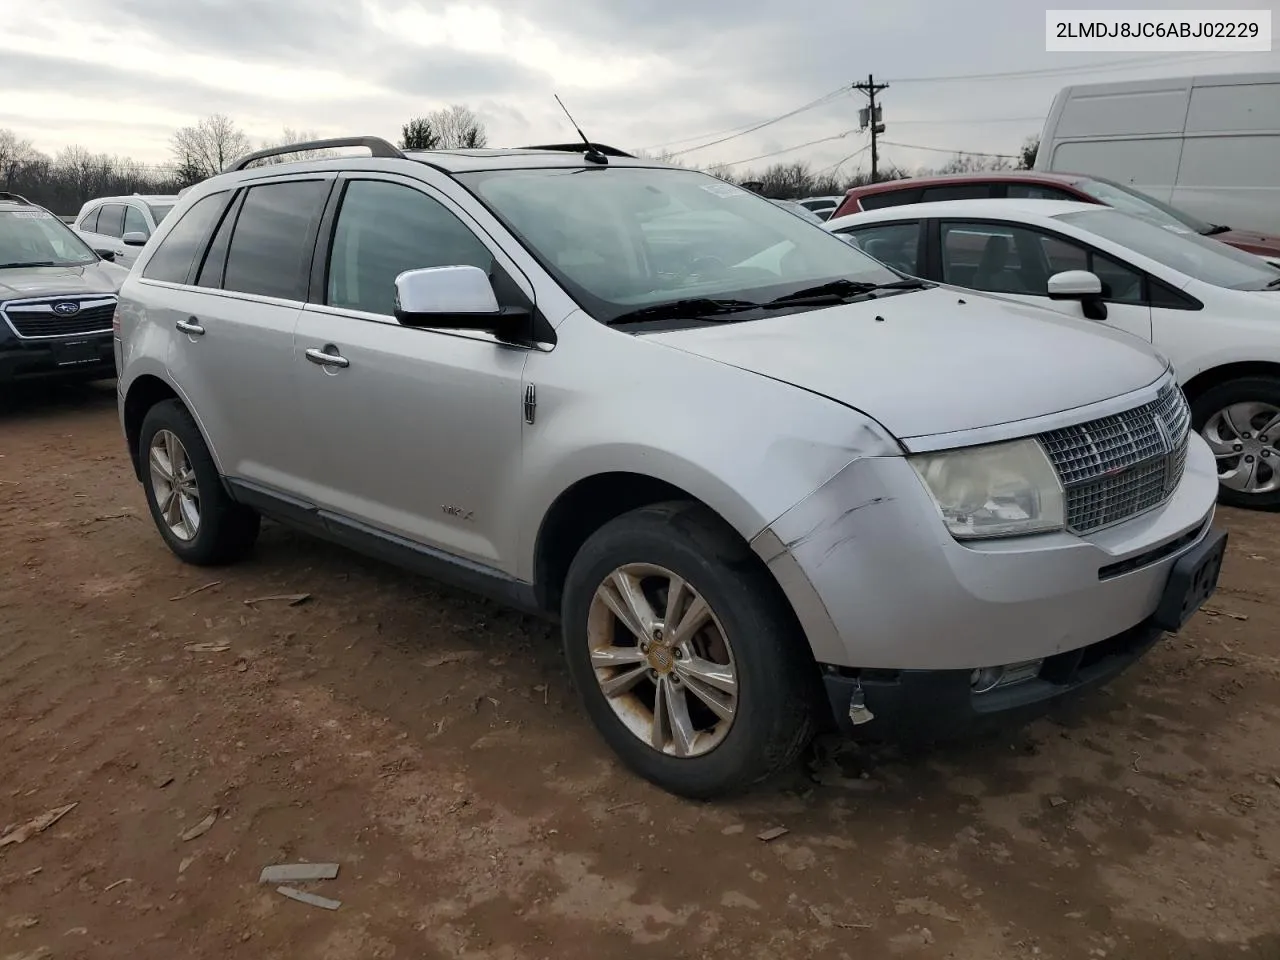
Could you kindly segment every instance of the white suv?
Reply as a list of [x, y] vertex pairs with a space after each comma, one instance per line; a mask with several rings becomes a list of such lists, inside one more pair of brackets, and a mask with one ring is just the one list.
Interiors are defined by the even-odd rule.
[[[190, 190], [158, 231], [122, 288], [118, 318], [119, 405], [127, 443], [162, 538], [179, 557], [196, 564], [228, 563], [250, 550], [264, 515], [561, 621], [567, 663], [592, 721], [630, 768], [672, 791], [702, 798], [742, 788], [790, 761], [821, 723], [867, 738], [939, 738], [1003, 717], [1033, 714], [1063, 694], [1110, 679], [1191, 614], [1215, 588], [1226, 535], [1212, 528], [1218, 476], [1166, 361], [1136, 339], [1042, 310], [907, 279], [759, 196], [706, 175], [592, 146], [402, 153], [378, 138], [346, 138], [254, 154]], [[373, 155], [253, 167], [271, 153], [360, 144]]]
[[98, 198], [85, 203], [73, 223], [73, 229], [93, 249], [101, 254], [110, 254], [114, 262], [127, 268], [132, 266], [142, 248], [176, 203], [178, 197], [169, 195], [136, 195]]

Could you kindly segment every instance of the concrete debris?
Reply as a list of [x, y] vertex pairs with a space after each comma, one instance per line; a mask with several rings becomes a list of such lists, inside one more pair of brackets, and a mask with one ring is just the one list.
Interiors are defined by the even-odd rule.
[[197, 824], [181, 834], [180, 839], [185, 842], [193, 840], [201, 836], [209, 831], [216, 821], [217, 817], [217, 811], [215, 810]]
[[336, 910], [341, 906], [341, 902], [314, 895], [285, 886], [277, 887], [277, 892], [291, 899], [328, 910]]
[[769, 842], [779, 838], [789, 833], [789, 829], [784, 827], [773, 827], [762, 832], [757, 835], [758, 839], [765, 842]]
[[259, 883], [278, 883], [333, 879], [339, 874], [339, 863], [296, 863], [271, 865], [262, 868], [259, 879]]

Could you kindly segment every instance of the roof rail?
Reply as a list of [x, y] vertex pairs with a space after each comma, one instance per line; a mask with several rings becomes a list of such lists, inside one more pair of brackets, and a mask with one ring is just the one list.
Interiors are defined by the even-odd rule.
[[15, 193], [0, 191], [0, 201], [5, 201], [23, 204], [31, 206], [31, 202], [21, 195]]
[[[581, 142], [576, 143], [525, 146], [518, 149], [535, 150], [540, 150], [583, 153], [589, 146]], [[607, 156], [634, 158], [634, 155], [604, 144], [592, 143], [590, 147]]]
[[275, 156], [306, 151], [359, 146], [369, 149], [372, 157], [404, 159], [404, 154], [390, 143], [380, 137], [364, 136], [327, 139], [276, 146], [257, 151], [240, 158], [225, 168], [223, 172], [234, 172], [243, 170], [253, 162]]

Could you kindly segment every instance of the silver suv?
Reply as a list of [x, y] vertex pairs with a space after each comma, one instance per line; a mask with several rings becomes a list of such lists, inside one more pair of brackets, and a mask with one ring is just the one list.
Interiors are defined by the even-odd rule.
[[905, 278], [766, 199], [712, 177], [592, 146], [403, 153], [375, 137], [293, 145], [281, 151], [364, 145], [373, 154], [254, 167], [255, 153], [185, 194], [123, 285], [119, 318], [119, 406], [127, 442], [160, 534], [176, 555], [196, 565], [232, 562], [252, 547], [263, 515], [561, 621], [566, 660], [591, 720], [631, 769], [676, 793], [705, 798], [742, 788], [792, 760], [819, 725], [874, 739], [937, 738], [1039, 710], [1066, 693], [1110, 679], [1188, 617], [1215, 588], [1226, 535], [1212, 528], [1218, 479], [1212, 454], [1188, 428], [1187, 406], [1167, 363], [1140, 340], [1042, 310]]

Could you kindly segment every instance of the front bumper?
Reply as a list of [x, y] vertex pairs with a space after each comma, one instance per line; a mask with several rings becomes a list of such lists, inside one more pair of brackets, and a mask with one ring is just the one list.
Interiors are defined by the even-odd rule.
[[106, 379], [117, 375], [111, 333], [54, 340], [34, 340], [22, 341], [0, 337], [0, 383], [62, 377], [73, 378]]
[[1083, 537], [1065, 532], [961, 544], [949, 535], [928, 492], [905, 458], [865, 458], [855, 461], [751, 541], [789, 598], [818, 663], [842, 668], [908, 671], [969, 670], [1055, 656], [1091, 646], [1139, 626], [1157, 611], [1174, 562], [1204, 539], [1211, 525], [1218, 488], [1216, 464], [1204, 441], [1192, 435], [1182, 482], [1169, 500], [1155, 510]]

